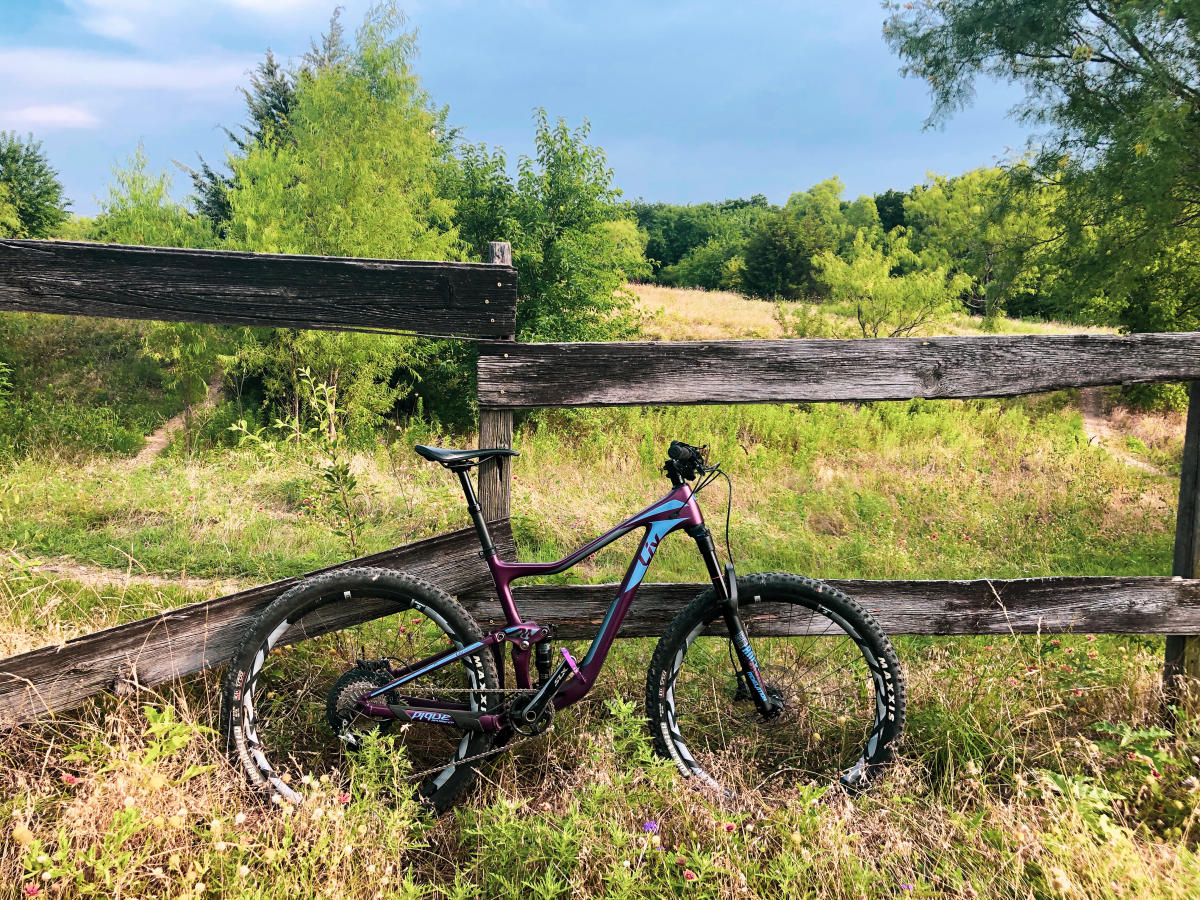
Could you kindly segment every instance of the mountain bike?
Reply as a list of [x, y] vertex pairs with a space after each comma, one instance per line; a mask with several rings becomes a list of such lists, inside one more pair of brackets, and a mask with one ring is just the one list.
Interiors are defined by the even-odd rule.
[[[416, 445], [415, 452], [457, 474], [507, 624], [486, 633], [458, 601], [434, 585], [404, 572], [370, 568], [343, 569], [306, 579], [271, 603], [252, 626], [231, 660], [223, 690], [222, 722], [229, 752], [253, 785], [286, 801], [300, 802], [305, 775], [344, 777], [349, 756], [375, 731], [398, 752], [403, 748], [418, 797], [440, 812], [448, 809], [475, 777], [478, 766], [517, 739], [531, 739], [547, 732], [556, 712], [580, 701], [592, 688], [662, 540], [679, 530], [694, 540], [712, 583], [667, 626], [652, 655], [646, 682], [646, 713], [657, 754], [674, 762], [682, 776], [720, 790], [823, 779], [860, 789], [889, 758], [905, 724], [905, 688], [898, 657], [885, 634], [865, 610], [841, 591], [804, 576], [776, 573], [737, 575], [731, 561], [722, 566], [696, 497], [719, 476], [727, 480], [726, 550], [733, 483], [719, 465], [707, 462], [705, 449], [673, 440], [662, 468], [672, 487], [665, 496], [561, 560], [535, 564], [500, 560], [475, 494], [469, 472], [483, 461], [518, 454], [508, 449], [453, 450]], [[643, 528], [636, 552], [586, 654], [579, 660], [564, 646], [555, 650], [551, 628], [521, 617], [510, 586], [517, 579], [563, 573], [605, 545]], [[515, 685], [504, 685], [505, 650], [510, 654]]]

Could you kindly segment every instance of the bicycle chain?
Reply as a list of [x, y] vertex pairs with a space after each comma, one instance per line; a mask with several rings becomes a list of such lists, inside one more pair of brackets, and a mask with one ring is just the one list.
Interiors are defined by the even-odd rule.
[[[511, 739], [502, 746], [490, 748], [477, 754], [459, 760], [455, 760], [448, 764], [434, 767], [409, 774], [408, 779], [419, 779], [429, 775], [439, 773], [450, 767], [471, 763], [507, 751], [517, 744], [543, 737], [552, 730], [552, 726], [545, 731], [535, 735], [524, 736], [518, 735], [514, 732], [515, 739]], [[532, 695], [538, 692], [537, 688], [529, 689], [516, 689], [504, 691], [505, 702], [501, 707], [501, 711], [507, 710], [511, 705], [511, 698], [516, 695]], [[439, 688], [440, 693], [479, 693], [478, 689], [464, 688]]]

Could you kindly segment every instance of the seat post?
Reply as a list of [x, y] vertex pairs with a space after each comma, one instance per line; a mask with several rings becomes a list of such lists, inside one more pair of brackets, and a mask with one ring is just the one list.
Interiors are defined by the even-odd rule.
[[486, 558], [496, 556], [497, 552], [491, 538], [469, 474], [470, 466], [455, 467], [467, 503], [467, 507], [476, 530], [482, 549], [482, 555]]

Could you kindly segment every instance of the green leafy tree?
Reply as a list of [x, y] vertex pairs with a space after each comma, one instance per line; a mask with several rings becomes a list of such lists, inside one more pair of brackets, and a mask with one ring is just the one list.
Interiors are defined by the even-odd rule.
[[934, 0], [895, 5], [883, 31], [904, 62], [904, 73], [925, 79], [934, 101], [930, 121], [939, 122], [972, 101], [976, 78], [983, 75], [1021, 84], [1027, 93], [1015, 111], [1025, 120], [1046, 129], [1027, 174], [1030, 180], [1057, 185], [1064, 192], [1057, 207], [1064, 259], [1080, 289], [1079, 308], [1093, 295], [1104, 299], [1092, 308], [1133, 330], [1153, 326], [1193, 328], [1200, 324], [1200, 294], [1178, 295], [1192, 283], [1199, 258], [1193, 250], [1200, 227], [1200, 41], [1200, 6], [1190, 0]]
[[[914, 267], [916, 260], [904, 237], [896, 237], [887, 248], [873, 244], [861, 233], [855, 240], [846, 259], [830, 250], [818, 255], [814, 261], [816, 276], [827, 288], [832, 302], [852, 305], [864, 338], [906, 336], [945, 317], [960, 306], [959, 297], [971, 280], [964, 274], [950, 274], [945, 267]], [[912, 269], [906, 274], [895, 274], [903, 269]]]
[[651, 266], [651, 278], [661, 283], [710, 289], [736, 287], [740, 261], [749, 233], [756, 224], [776, 211], [764, 195], [758, 194], [748, 198], [728, 199], [722, 202], [681, 205], [637, 202], [632, 206], [639, 226], [647, 235], [646, 255]]
[[799, 214], [785, 209], [759, 223], [751, 233], [744, 252], [744, 269], [741, 277], [745, 290], [751, 295], [767, 299], [793, 299], [821, 294], [823, 286], [815, 277], [813, 258], [838, 248], [838, 230], [823, 221], [819, 214], [810, 210]]
[[171, 197], [172, 180], [165, 171], [154, 174], [148, 171], [148, 161], [143, 148], [140, 144], [134, 154], [122, 164], [112, 167], [113, 179], [101, 204], [100, 212], [91, 223], [88, 236], [92, 240], [133, 245], [196, 248], [211, 248], [216, 246], [216, 240], [206, 222]]
[[235, 188], [230, 194], [230, 242], [255, 251], [418, 259], [456, 259], [459, 241], [453, 224], [454, 205], [442, 194], [441, 144], [437, 135], [442, 124], [411, 67], [416, 51], [415, 34], [404, 30], [404, 16], [392, 6], [374, 7], [357, 33], [356, 46], [322, 69], [300, 71], [284, 136], [269, 129], [244, 157], [232, 160]]
[[[40, 142], [33, 139], [32, 134], [23, 140], [14, 132], [0, 132], [0, 227], [15, 237], [42, 238], [52, 236], [67, 217], [67, 204], [57, 171], [51, 167]], [[14, 216], [18, 225], [12, 225]]]
[[10, 190], [7, 184], [0, 183], [0, 237], [19, 237], [23, 231], [23, 227], [15, 205], [10, 200]]
[[628, 334], [633, 326], [631, 312], [633, 296], [624, 286], [628, 280], [650, 274], [644, 255], [645, 244], [627, 207], [622, 204], [603, 150], [588, 143], [589, 124], [571, 130], [562, 118], [552, 123], [542, 109], [535, 114], [536, 157], [521, 157], [515, 184], [508, 177], [503, 153], [476, 146], [464, 148], [460, 156], [456, 192], [462, 238], [474, 252], [488, 241], [506, 238], [512, 243], [514, 264], [520, 271], [517, 335], [524, 340], [603, 340]]
[[[462, 256], [447, 186], [451, 175], [444, 138], [444, 114], [434, 108], [414, 72], [415, 36], [394, 4], [372, 7], [350, 46], [335, 15], [330, 31], [311, 50], [292, 82], [272, 63], [261, 68], [246, 97], [251, 120], [240, 146], [243, 154], [230, 159], [228, 245], [254, 251], [406, 259], [456, 259]], [[260, 381], [267, 400], [289, 421], [304, 423], [314, 409], [296, 372], [305, 370], [327, 390], [328, 426], [364, 437], [419, 381], [417, 365], [429, 355], [427, 344], [401, 337], [259, 329], [229, 361], [235, 370]]]
[[874, 198], [881, 227], [885, 233], [889, 233], [895, 228], [907, 225], [904, 209], [904, 202], [909, 194], [891, 189], [875, 195]]
[[990, 318], [1004, 312], [1028, 314], [1050, 313], [1058, 270], [1052, 248], [1055, 236], [1053, 222], [1055, 188], [1024, 185], [1007, 170], [980, 168], [953, 178], [932, 174], [925, 185], [915, 188], [904, 204], [910, 245], [926, 268], [942, 267], [971, 277], [964, 299], [969, 308]]

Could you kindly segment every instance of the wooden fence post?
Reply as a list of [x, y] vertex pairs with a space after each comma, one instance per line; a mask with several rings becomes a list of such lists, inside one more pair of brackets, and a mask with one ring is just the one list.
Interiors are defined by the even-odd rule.
[[[481, 508], [487, 521], [509, 518], [511, 505], [511, 458], [503, 457], [482, 463], [478, 470], [478, 492]], [[513, 411], [480, 408], [479, 448], [499, 447], [511, 448], [513, 437]], [[490, 242], [488, 263], [495, 265], [511, 266], [511, 245], [507, 242]], [[507, 335], [504, 339], [515, 340], [515, 335]]]
[[[1200, 567], [1200, 381], [1192, 381], [1189, 388], [1189, 401], [1182, 461], [1173, 567], [1173, 575], [1189, 579], [1195, 578]], [[1166, 641], [1164, 672], [1164, 685], [1169, 700], [1176, 702], [1195, 696], [1197, 685], [1200, 680], [1200, 636], [1168, 635]]]

